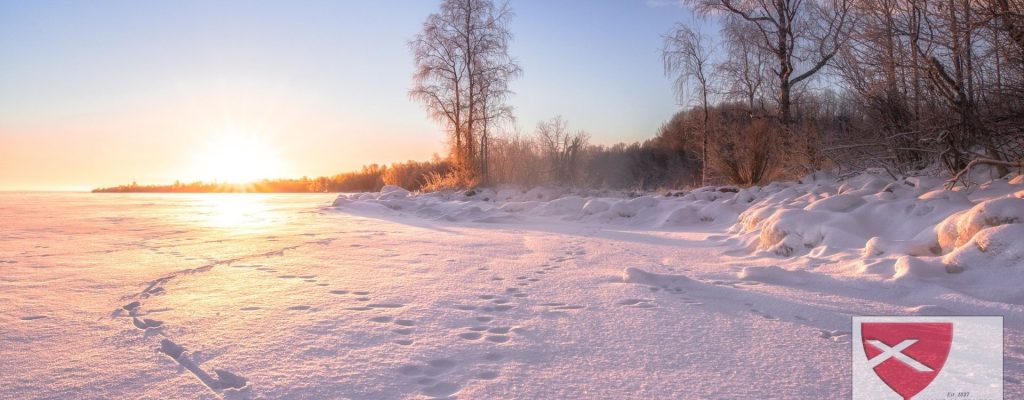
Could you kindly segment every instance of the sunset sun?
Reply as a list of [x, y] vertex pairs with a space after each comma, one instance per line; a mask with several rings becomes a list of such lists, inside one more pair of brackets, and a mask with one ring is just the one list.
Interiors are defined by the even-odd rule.
[[244, 183], [277, 177], [283, 174], [283, 164], [278, 153], [267, 139], [255, 135], [232, 132], [225, 132], [211, 138], [200, 150], [195, 159], [194, 164], [195, 174], [199, 180], [238, 183]]

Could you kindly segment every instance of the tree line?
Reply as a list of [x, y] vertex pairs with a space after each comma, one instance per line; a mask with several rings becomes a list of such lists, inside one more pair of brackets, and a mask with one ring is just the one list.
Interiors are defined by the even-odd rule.
[[470, 186], [483, 183], [573, 184], [649, 188], [652, 183], [659, 185], [727, 183], [748, 186], [775, 179], [793, 178], [818, 169], [833, 168], [852, 172], [877, 167], [895, 175], [911, 174], [937, 164], [956, 177], [974, 165], [989, 164], [998, 176], [1023, 165], [1024, 145], [1024, 2], [1017, 0], [686, 0], [682, 3], [720, 28], [715, 36], [699, 23], [679, 24], [665, 35], [662, 56], [665, 72], [673, 80], [680, 100], [688, 106], [672, 117], [650, 142], [608, 147], [586, 145], [586, 133], [562, 135], [564, 120], [542, 121], [533, 137], [508, 132], [513, 109], [504, 102], [511, 95], [507, 83], [523, 71], [508, 52], [510, 7], [487, 0], [444, 0], [410, 45], [417, 68], [411, 93], [448, 132], [453, 168], [440, 186]]

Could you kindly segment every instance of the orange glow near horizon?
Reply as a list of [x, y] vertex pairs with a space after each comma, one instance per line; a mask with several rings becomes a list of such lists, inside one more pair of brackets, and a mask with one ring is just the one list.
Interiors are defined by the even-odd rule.
[[194, 156], [191, 163], [189, 176], [207, 182], [246, 183], [287, 176], [289, 170], [268, 136], [257, 131], [235, 126], [226, 126], [211, 135]]

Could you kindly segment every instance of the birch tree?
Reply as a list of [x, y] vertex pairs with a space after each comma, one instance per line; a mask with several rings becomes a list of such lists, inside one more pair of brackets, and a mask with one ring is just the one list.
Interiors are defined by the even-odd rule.
[[430, 15], [424, 23], [422, 31], [409, 43], [416, 67], [410, 97], [423, 103], [431, 117], [440, 122], [448, 132], [451, 146], [450, 156], [461, 179], [466, 183], [479, 182], [486, 172], [489, 129], [502, 119], [511, 117], [511, 108], [504, 103], [509, 93], [508, 82], [520, 74], [521, 69], [507, 51], [512, 35], [508, 27], [513, 13], [507, 3], [497, 5], [491, 0], [443, 0], [438, 12]]

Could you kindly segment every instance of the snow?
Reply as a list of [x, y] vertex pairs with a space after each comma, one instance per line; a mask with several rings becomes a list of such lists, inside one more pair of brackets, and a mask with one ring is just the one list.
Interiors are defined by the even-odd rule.
[[849, 398], [851, 315], [1004, 315], [1006, 398], [1024, 398], [1024, 222], [1024, 181], [1018, 177], [958, 191], [942, 190], [942, 180], [864, 175], [841, 181], [820, 172], [800, 180], [750, 188], [709, 188], [666, 194], [509, 187], [423, 194], [388, 186], [379, 193], [332, 195], [182, 195], [0, 194], [0, 399], [67, 398], [730, 398]]

